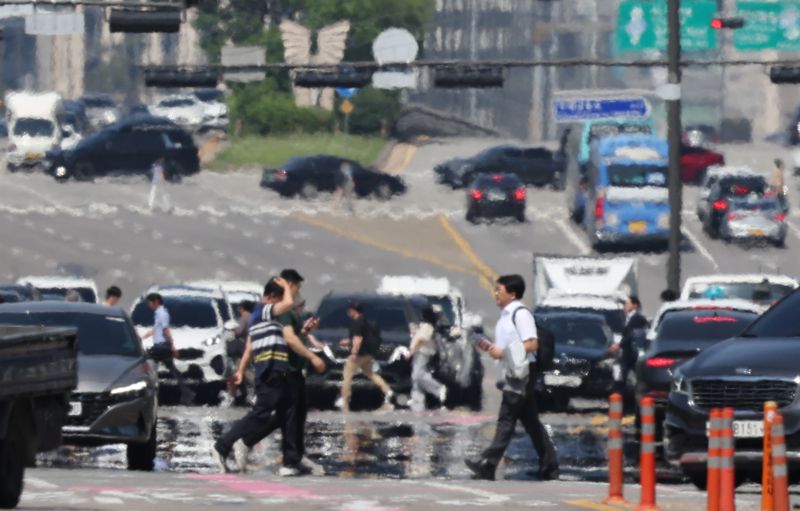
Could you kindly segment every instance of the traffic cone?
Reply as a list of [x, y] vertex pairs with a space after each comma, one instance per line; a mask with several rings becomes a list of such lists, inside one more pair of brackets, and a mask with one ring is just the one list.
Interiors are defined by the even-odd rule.
[[640, 504], [636, 507], [637, 511], [656, 511], [659, 509], [656, 505], [656, 491], [655, 486], [656, 482], [655, 463], [655, 437], [656, 429], [654, 403], [653, 397], [644, 397], [641, 401], [640, 405], [641, 427], [640, 460], [640, 475], [641, 493]]
[[774, 511], [789, 511], [790, 505], [788, 490], [788, 477], [785, 438], [784, 435], [784, 422], [783, 417], [780, 413], [776, 412], [772, 424], [772, 468], [774, 497]]
[[777, 412], [777, 403], [773, 401], [769, 401], [764, 404], [764, 427], [763, 448], [762, 471], [762, 494], [761, 507], [762, 511], [774, 511], [774, 492], [772, 462], [772, 425], [774, 417]]
[[708, 449], [707, 474], [707, 511], [719, 511], [720, 501], [720, 437], [722, 425], [722, 410], [715, 408], [710, 411], [710, 419]]
[[623, 472], [623, 438], [621, 421], [623, 416], [623, 398], [621, 394], [617, 393], [612, 393], [609, 399], [609, 420], [608, 425], [609, 429], [608, 444], [607, 448], [608, 452], [609, 468], [609, 494], [607, 498], [603, 500], [603, 504], [626, 504], [623, 494], [624, 475]]
[[735, 511], [735, 480], [734, 457], [734, 451], [733, 422], [734, 412], [733, 408], [727, 407], [722, 410], [722, 425], [720, 447], [720, 502], [719, 511]]

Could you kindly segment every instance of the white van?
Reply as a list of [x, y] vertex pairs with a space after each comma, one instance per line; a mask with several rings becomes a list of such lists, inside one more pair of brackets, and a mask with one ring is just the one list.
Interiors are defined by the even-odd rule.
[[61, 148], [62, 135], [60, 119], [63, 112], [63, 105], [61, 96], [54, 92], [43, 93], [21, 92], [12, 92], [7, 94], [5, 98], [7, 127], [8, 125], [7, 169], [12, 172], [24, 168], [32, 168], [43, 165], [45, 156], [48, 151]]

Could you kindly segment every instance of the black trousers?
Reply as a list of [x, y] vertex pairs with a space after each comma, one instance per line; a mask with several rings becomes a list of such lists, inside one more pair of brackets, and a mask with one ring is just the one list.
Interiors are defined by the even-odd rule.
[[[233, 424], [229, 430], [216, 442], [215, 447], [225, 458], [229, 455], [235, 442], [241, 439], [247, 444], [247, 439], [263, 438], [269, 433], [270, 421], [273, 416], [277, 416], [280, 420], [285, 422], [290, 402], [287, 376], [282, 374], [270, 375], [267, 379], [256, 384], [256, 401], [251, 411], [241, 419]], [[293, 435], [286, 435], [283, 445], [284, 465], [294, 465], [300, 462], [301, 456]]]
[[530, 375], [525, 395], [504, 391], [498, 417], [495, 436], [490, 446], [483, 452], [482, 457], [494, 466], [498, 465], [512, 439], [517, 421], [521, 422], [532, 441], [539, 458], [540, 471], [551, 471], [558, 468], [558, 460], [554, 445], [545, 428], [539, 418], [535, 390], [536, 381], [538, 377], [535, 365], [531, 364]]
[[619, 361], [620, 367], [620, 379], [614, 382], [614, 391], [619, 393], [624, 396], [627, 388], [627, 382], [629, 374], [634, 370], [637, 359], [636, 353], [632, 353], [632, 348], [623, 348], [621, 357]]
[[[248, 447], [252, 447], [275, 431], [281, 428], [282, 436], [282, 450], [286, 460], [286, 451], [294, 446], [301, 460], [305, 453], [305, 425], [307, 418], [306, 381], [301, 370], [287, 374], [287, 381], [288, 407], [284, 416], [273, 414], [270, 419], [262, 434], [243, 437], [243, 441]], [[293, 437], [293, 443], [287, 444], [287, 437]], [[285, 465], [290, 464], [284, 461]]]

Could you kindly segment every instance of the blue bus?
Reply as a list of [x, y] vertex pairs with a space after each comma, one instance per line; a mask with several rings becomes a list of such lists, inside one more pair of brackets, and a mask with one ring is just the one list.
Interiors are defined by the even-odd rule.
[[583, 224], [593, 247], [608, 244], [648, 242], [668, 242], [670, 222], [670, 209], [668, 199], [668, 143], [657, 135], [634, 135], [620, 135], [600, 139], [593, 144], [592, 154], [580, 187], [580, 202], [584, 211]]

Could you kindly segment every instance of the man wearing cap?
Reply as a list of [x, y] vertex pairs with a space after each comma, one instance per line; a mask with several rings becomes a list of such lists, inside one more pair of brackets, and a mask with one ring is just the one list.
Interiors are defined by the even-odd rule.
[[344, 367], [341, 398], [335, 404], [344, 411], [348, 411], [352, 392], [352, 381], [356, 374], [360, 371], [370, 380], [378, 386], [385, 396], [385, 400], [382, 409], [390, 409], [393, 393], [391, 389], [381, 376], [373, 371], [375, 341], [378, 335], [377, 326], [365, 317], [361, 303], [356, 301], [350, 301], [347, 313], [352, 322], [350, 327], [349, 338], [340, 340], [340, 347], [350, 347], [350, 354]]

